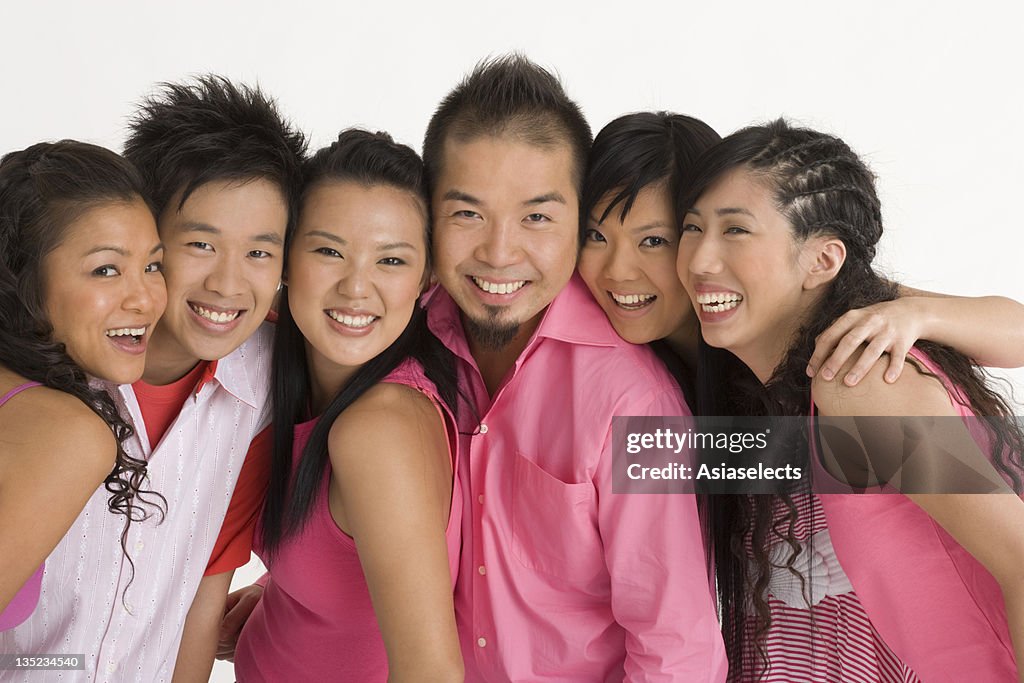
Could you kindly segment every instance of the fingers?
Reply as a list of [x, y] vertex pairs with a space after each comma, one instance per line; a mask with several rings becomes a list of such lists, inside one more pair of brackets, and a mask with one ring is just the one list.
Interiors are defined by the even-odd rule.
[[216, 657], [218, 659], [233, 662], [235, 649], [240, 631], [258, 603], [263, 591], [263, 587], [258, 585], [250, 585], [233, 592], [227, 596], [225, 607], [225, 613], [220, 624]]
[[889, 344], [889, 340], [882, 337], [875, 337], [860, 354], [857, 360], [843, 378], [843, 382], [848, 386], [854, 386], [860, 381], [882, 356], [887, 351]]

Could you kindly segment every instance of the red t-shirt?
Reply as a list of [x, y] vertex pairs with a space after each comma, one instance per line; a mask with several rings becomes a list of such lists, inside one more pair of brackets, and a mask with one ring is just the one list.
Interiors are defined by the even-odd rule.
[[[254, 528], [265, 496], [269, 476], [272, 441], [269, 425], [253, 439], [245, 458], [223, 522], [203, 576], [209, 576], [236, 569], [250, 561]], [[132, 385], [137, 399], [149, 439], [151, 450], [155, 448], [177, 416], [188, 397], [198, 392], [206, 382], [213, 378], [217, 365], [217, 361], [202, 361], [185, 376], [173, 383], [161, 386], [150, 385], [140, 380]]]

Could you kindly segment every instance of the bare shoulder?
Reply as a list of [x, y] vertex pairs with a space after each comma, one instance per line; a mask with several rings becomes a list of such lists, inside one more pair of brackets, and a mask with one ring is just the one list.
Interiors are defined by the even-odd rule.
[[345, 453], [364, 453], [369, 449], [386, 450], [402, 458], [419, 458], [433, 450], [428, 446], [445, 443], [445, 427], [438, 409], [429, 397], [412, 387], [402, 384], [383, 382], [371, 388], [338, 417], [330, 430], [329, 445], [332, 462], [337, 466], [336, 457], [345, 458]]
[[[907, 367], [895, 383], [887, 383], [883, 377], [888, 363], [877, 362], [856, 386], [851, 387], [838, 380], [826, 381], [818, 374], [812, 379], [812, 392], [815, 404], [822, 415], [868, 416], [885, 415], [928, 416], [957, 415], [950, 398], [940, 380], [908, 360]], [[849, 358], [836, 376], [843, 377], [853, 366], [857, 358]]]
[[46, 387], [35, 387], [20, 394], [3, 406], [0, 422], [4, 425], [4, 441], [14, 445], [18, 454], [17, 462], [32, 468], [55, 467], [72, 474], [91, 477], [98, 472], [105, 475], [113, 466], [117, 445], [115, 437], [107, 423], [79, 399], [67, 393]]

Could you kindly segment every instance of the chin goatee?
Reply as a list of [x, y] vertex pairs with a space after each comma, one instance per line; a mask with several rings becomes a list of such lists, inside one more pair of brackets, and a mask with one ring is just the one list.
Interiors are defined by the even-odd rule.
[[516, 336], [520, 327], [519, 323], [515, 322], [510, 323], [502, 322], [494, 318], [483, 321], [475, 320], [466, 316], [463, 321], [467, 334], [485, 349], [493, 351], [499, 351], [507, 346]]

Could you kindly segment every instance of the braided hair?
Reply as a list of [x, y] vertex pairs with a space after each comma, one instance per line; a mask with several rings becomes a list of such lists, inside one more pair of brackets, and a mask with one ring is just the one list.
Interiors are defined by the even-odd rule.
[[[703, 346], [698, 383], [698, 410], [704, 414], [805, 416], [810, 400], [810, 380], [804, 372], [818, 336], [846, 311], [897, 298], [897, 285], [876, 274], [871, 265], [883, 230], [881, 207], [875, 188], [875, 176], [846, 143], [836, 137], [777, 120], [765, 125], [745, 128], [729, 136], [699, 160], [677, 208], [681, 216], [713, 182], [734, 168], [743, 167], [771, 189], [776, 209], [787, 219], [798, 242], [819, 234], [840, 238], [847, 248], [846, 260], [793, 340], [785, 356], [765, 386], [730, 352]], [[702, 501], [716, 568], [731, 681], [749, 677], [751, 670], [762, 674], [767, 663], [762, 644], [770, 626], [770, 611], [764, 595], [771, 569], [767, 548], [783, 541], [793, 550], [785, 565], [791, 572], [799, 547], [793, 532], [798, 518], [810, 511], [795, 503], [794, 492], [808, 489], [805, 484], [779, 496], [708, 496]], [[1019, 494], [1022, 488], [1020, 473], [1024, 436], [1006, 400], [986, 384], [986, 375], [967, 356], [945, 345], [922, 341], [916, 344], [962, 389], [970, 408], [981, 417], [990, 435], [992, 461]], [[752, 662], [744, 641], [750, 626], [755, 639], [756, 658]], [[808, 458], [806, 434], [798, 446], [801, 457]]]

